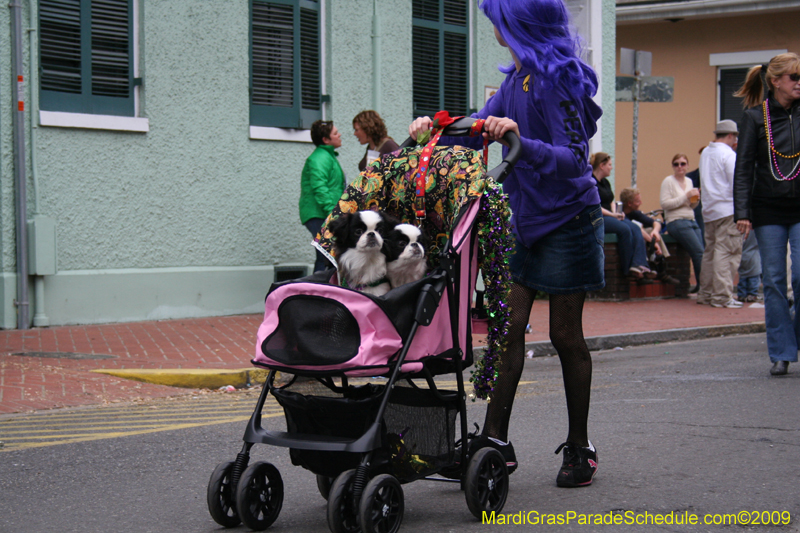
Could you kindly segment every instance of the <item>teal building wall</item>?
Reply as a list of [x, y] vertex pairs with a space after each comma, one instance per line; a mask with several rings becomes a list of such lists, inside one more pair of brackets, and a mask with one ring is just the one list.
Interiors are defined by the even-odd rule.
[[[25, 70], [28, 217], [36, 213], [55, 219], [57, 273], [43, 277], [42, 310], [34, 307], [34, 277], [30, 279], [31, 320], [38, 313], [41, 325], [101, 323], [261, 312], [276, 266], [312, 266], [314, 255], [308, 232], [300, 223], [297, 209], [300, 173], [313, 144], [306, 142], [251, 139], [249, 119], [249, 2], [245, 0], [136, 0], [139, 76], [143, 77], [138, 116], [148, 120], [149, 131], [139, 132], [39, 125], [36, 105], [38, 40], [27, 37], [36, 27], [36, 0], [23, 1]], [[412, 112], [411, 1], [379, 1], [380, 56], [373, 59], [372, 30], [374, 0], [323, 0], [325, 93], [331, 97], [324, 111], [344, 135], [339, 159], [349, 181], [355, 177], [364, 149], [352, 135], [352, 118], [363, 109], [376, 109], [386, 121], [390, 135], [400, 142], [405, 139]], [[12, 66], [10, 31], [0, 32], [0, 319], [0, 328], [16, 328], [16, 264], [12, 111]], [[471, 101], [474, 109], [483, 106], [485, 86], [498, 86], [504, 77], [496, 67], [511, 60], [507, 51], [496, 43], [490, 22], [471, 4]], [[613, 142], [613, 123], [607, 124], [614, 105], [606, 105], [604, 144]], [[380, 64], [380, 90], [374, 102], [373, 65]], [[0, 27], [10, 28], [9, 9], [0, 10]], [[490, 164], [500, 162], [499, 150], [492, 149]], [[32, 57], [35, 76], [30, 78]]]

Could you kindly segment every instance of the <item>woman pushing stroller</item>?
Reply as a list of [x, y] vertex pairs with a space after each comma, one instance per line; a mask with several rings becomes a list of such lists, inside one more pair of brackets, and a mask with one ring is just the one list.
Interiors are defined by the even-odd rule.
[[[511, 409], [524, 364], [525, 329], [537, 291], [547, 292], [550, 304], [550, 338], [560, 357], [565, 388], [569, 422], [566, 441], [555, 451], [565, 454], [556, 479], [559, 487], [589, 486], [597, 469], [597, 452], [588, 438], [587, 422], [589, 407], [592, 363], [582, 330], [582, 315], [586, 292], [604, 287], [603, 223], [599, 197], [588, 161], [588, 141], [596, 132], [596, 123], [602, 112], [592, 99], [598, 84], [594, 71], [579, 58], [579, 41], [570, 33], [568, 12], [562, 0], [483, 0], [479, 7], [493, 24], [499, 45], [509, 48], [514, 63], [499, 69], [508, 75], [497, 92], [474, 117], [484, 119], [484, 138], [498, 142], [508, 130], [516, 132], [522, 141], [523, 154], [504, 184], [504, 191], [509, 195], [513, 216], [512, 222], [516, 243], [510, 266], [514, 283], [510, 292], [511, 321], [506, 352], [501, 358], [500, 371], [487, 411], [482, 434], [470, 443], [471, 452], [488, 445], [501, 451], [511, 471], [518, 465], [508, 434]], [[413, 138], [430, 128], [431, 118], [422, 116], [413, 122], [408, 130]], [[477, 147], [475, 138], [442, 138], [439, 144], [456, 144]]]

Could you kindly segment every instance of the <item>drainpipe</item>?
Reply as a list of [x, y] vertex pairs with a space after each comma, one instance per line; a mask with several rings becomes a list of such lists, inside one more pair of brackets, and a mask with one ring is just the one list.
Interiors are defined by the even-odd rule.
[[13, 141], [14, 146], [16, 201], [16, 250], [17, 272], [17, 297], [16, 301], [18, 321], [17, 328], [23, 330], [29, 328], [28, 275], [27, 252], [27, 211], [25, 139], [24, 108], [24, 88], [21, 7], [19, 0], [12, 0], [10, 4], [13, 40], [13, 68], [17, 83], [17, 99], [13, 115], [14, 123]]
[[[40, 191], [38, 179], [36, 137], [38, 127], [36, 118], [38, 114], [38, 108], [37, 91], [33, 89], [38, 86], [37, 78], [38, 68], [38, 49], [36, 45], [36, 28], [32, 27], [28, 29], [30, 58], [29, 65], [29, 81], [31, 89], [29, 114], [30, 120], [30, 145], [31, 177], [34, 198], [33, 209], [34, 213], [33, 222], [35, 224], [40, 214]], [[49, 319], [45, 313], [45, 286], [44, 277], [34, 270], [34, 310], [33, 323], [34, 327], [44, 327], [49, 326]], [[37, 6], [37, 0], [31, 0], [29, 4], [31, 25], [34, 26], [38, 17]]]
[[372, 62], [373, 74], [372, 99], [373, 109], [380, 114], [381, 103], [381, 44], [380, 21], [378, 13], [377, 0], [373, 0], [372, 38]]

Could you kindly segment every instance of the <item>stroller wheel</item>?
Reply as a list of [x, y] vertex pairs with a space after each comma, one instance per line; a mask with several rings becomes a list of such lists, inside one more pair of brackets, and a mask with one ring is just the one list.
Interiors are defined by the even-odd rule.
[[210, 478], [207, 491], [207, 502], [209, 511], [213, 519], [219, 524], [227, 528], [231, 528], [240, 524], [241, 520], [238, 516], [235, 505], [235, 496], [231, 482], [231, 478], [234, 462], [228, 461], [219, 464], [213, 472]]
[[317, 486], [319, 491], [323, 498], [327, 500], [329, 496], [333, 479], [329, 477], [321, 475], [316, 475]]
[[328, 499], [327, 512], [328, 525], [332, 533], [356, 533], [360, 531], [358, 520], [358, 507], [353, 494], [355, 474], [355, 468], [341, 473], [332, 483]]
[[501, 453], [497, 450], [487, 447], [479, 450], [471, 459], [466, 473], [465, 492], [468, 508], [475, 517], [480, 519], [484, 511], [488, 513], [501, 511], [506, 501], [509, 486], [507, 465]]
[[387, 474], [381, 474], [372, 479], [366, 486], [362, 495], [359, 507], [359, 521], [363, 533], [394, 533], [398, 531], [402, 522], [404, 510], [404, 497], [401, 485], [395, 477]]
[[243, 473], [237, 485], [236, 492], [236, 506], [239, 516], [244, 524], [253, 530], [259, 531], [267, 529], [277, 518], [281, 510], [284, 496], [284, 487], [279, 471], [272, 464], [264, 462], [258, 462], [249, 466]]

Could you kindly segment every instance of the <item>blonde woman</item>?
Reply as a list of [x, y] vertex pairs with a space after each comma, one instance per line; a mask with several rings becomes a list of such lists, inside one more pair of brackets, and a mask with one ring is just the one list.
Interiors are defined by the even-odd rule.
[[[750, 69], [743, 86], [735, 95], [744, 97], [745, 110], [741, 123], [734, 176], [734, 219], [740, 232], [747, 237], [751, 229], [755, 231], [762, 263], [768, 352], [772, 364], [771, 375], [786, 375], [790, 362], [797, 362], [800, 343], [800, 231], [800, 182], [796, 179], [800, 173], [800, 57], [792, 52], [774, 56], [768, 65], [758, 65]], [[787, 243], [791, 251], [791, 277], [795, 298], [791, 305], [787, 295]], [[762, 74], [765, 78], [768, 91], [765, 96]]]
[[675, 155], [672, 159], [673, 174], [663, 180], [660, 192], [660, 203], [663, 210], [666, 224], [666, 232], [688, 252], [691, 258], [695, 272], [696, 284], [691, 290], [692, 294], [698, 291], [704, 246], [702, 233], [695, 219], [694, 209], [698, 204], [700, 197], [700, 192], [686, 175], [688, 168], [688, 157], [683, 153]]

